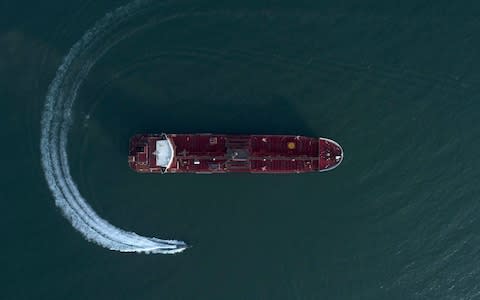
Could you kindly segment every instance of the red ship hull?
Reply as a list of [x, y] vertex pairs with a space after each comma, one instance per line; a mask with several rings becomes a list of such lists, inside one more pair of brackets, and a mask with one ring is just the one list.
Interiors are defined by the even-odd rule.
[[301, 173], [330, 170], [338, 166], [343, 159], [343, 150], [339, 144], [329, 139], [287, 135], [228, 135], [206, 134], [146, 134], [133, 136], [130, 140], [128, 161], [131, 168], [139, 173], [219, 173], [238, 172], [261, 173]]

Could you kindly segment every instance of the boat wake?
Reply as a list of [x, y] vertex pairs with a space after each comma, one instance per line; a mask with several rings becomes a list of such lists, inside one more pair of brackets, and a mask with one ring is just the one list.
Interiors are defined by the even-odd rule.
[[[70, 173], [67, 152], [67, 145], [69, 128], [72, 123], [72, 110], [79, 88], [95, 63], [114, 43], [106, 46], [101, 40], [116, 27], [123, 22], [140, 12], [148, 1], [134, 1], [107, 14], [101, 19], [74, 44], [58, 69], [54, 78], [48, 89], [41, 124], [41, 159], [43, 168], [48, 185], [54, 196], [56, 205], [60, 208], [65, 216], [72, 224], [86, 239], [111, 250], [127, 252], [173, 254], [187, 249], [186, 242], [174, 240], [166, 240], [143, 236], [117, 228], [99, 216], [95, 212], [81, 195]], [[98, 45], [104, 45], [97, 50]]]

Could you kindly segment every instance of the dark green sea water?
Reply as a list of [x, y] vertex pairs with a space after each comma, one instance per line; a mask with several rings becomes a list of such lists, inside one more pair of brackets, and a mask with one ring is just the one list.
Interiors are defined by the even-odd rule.
[[[99, 215], [117, 227], [144, 235], [185, 240], [194, 247], [176, 255], [123, 253], [111, 251], [86, 240], [61, 213], [47, 184], [40, 153], [41, 119], [49, 86], [71, 47], [108, 12], [125, 5], [127, 1], [1, 1], [0, 16], [1, 185], [2, 224], [0, 299], [11, 299], [480, 299], [480, 126], [480, 4], [474, 1], [267, 1], [178, 1], [149, 3], [134, 16], [116, 21], [115, 30], [92, 32], [97, 43], [77, 57], [65, 92], [81, 81], [72, 113], [67, 151], [71, 174], [81, 194]], [[139, 132], [189, 133], [194, 132], [296, 134], [330, 137], [342, 144], [346, 156], [341, 166], [329, 173], [300, 175], [138, 175], [127, 167], [128, 137]], [[99, 58], [83, 78], [73, 76]]]

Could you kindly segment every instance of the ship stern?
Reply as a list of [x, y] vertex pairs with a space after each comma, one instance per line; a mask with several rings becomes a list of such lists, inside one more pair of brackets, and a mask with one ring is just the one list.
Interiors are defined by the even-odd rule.
[[130, 138], [129, 143], [128, 164], [131, 169], [137, 172], [144, 172], [148, 164], [147, 154], [148, 144], [145, 140], [144, 136], [139, 134], [140, 135], [135, 135]]

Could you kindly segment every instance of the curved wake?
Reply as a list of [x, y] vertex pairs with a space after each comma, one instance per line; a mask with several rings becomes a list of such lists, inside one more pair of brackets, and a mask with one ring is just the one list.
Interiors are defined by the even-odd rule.
[[181, 252], [187, 248], [186, 243], [182, 241], [161, 239], [141, 236], [133, 232], [127, 232], [112, 225], [97, 215], [81, 195], [71, 175], [66, 151], [69, 129], [72, 122], [72, 109], [79, 88], [93, 66], [96, 62], [109, 48], [105, 48], [94, 56], [90, 53], [96, 44], [119, 24], [139, 12], [147, 1], [134, 1], [107, 14], [85, 33], [79, 41], [74, 44], [58, 69], [54, 78], [48, 89], [41, 124], [41, 160], [46, 179], [55, 199], [56, 204], [71, 223], [85, 238], [111, 250], [126, 252], [153, 253], [171, 254]]

